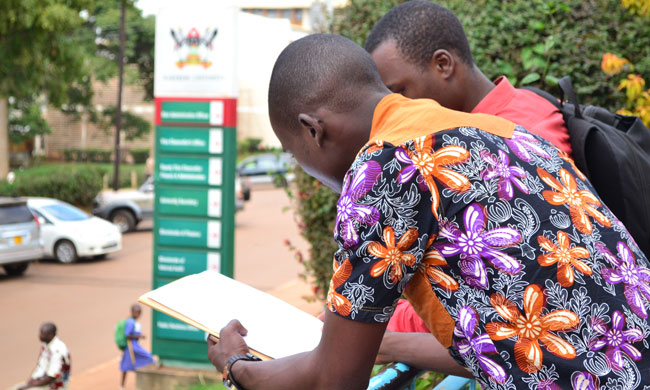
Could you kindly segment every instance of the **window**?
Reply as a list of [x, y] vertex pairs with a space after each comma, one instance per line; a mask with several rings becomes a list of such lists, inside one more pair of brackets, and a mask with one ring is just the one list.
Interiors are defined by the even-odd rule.
[[303, 19], [303, 9], [268, 9], [251, 8], [247, 9], [243, 9], [243, 11], [257, 15], [272, 18], [278, 18], [285, 19], [289, 20], [291, 24], [298, 25], [302, 25]]
[[303, 10], [301, 9], [296, 9], [295, 12], [294, 19], [293, 17], [292, 22], [293, 24], [302, 25], [303, 19]]
[[0, 225], [16, 224], [21, 223], [25, 223], [34, 221], [34, 218], [27, 206], [23, 204], [17, 205], [12, 205], [0, 207]]
[[42, 208], [55, 218], [64, 221], [77, 221], [86, 220], [90, 218], [85, 212], [70, 205], [63, 203], [58, 203], [45, 206]]

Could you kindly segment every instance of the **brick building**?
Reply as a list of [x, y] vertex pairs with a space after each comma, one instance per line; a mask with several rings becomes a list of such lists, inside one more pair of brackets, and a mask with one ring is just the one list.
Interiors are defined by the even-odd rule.
[[[74, 116], [64, 114], [56, 109], [49, 108], [45, 114], [45, 118], [52, 129], [52, 133], [36, 138], [34, 148], [34, 154], [44, 155], [49, 158], [63, 158], [63, 150], [69, 148], [89, 148], [114, 149], [114, 127], [107, 131], [88, 120], [87, 116], [82, 112], [78, 121]], [[127, 142], [123, 135], [120, 144], [123, 151], [133, 148], [147, 147], [152, 148], [154, 143], [154, 106], [153, 101], [145, 101], [143, 87], [131, 85], [124, 85], [123, 91], [122, 110], [137, 115], [151, 123], [151, 132], [141, 139]], [[97, 111], [101, 111], [109, 106], [115, 106], [117, 97], [117, 79], [112, 79], [106, 83], [96, 82], [94, 86], [95, 92], [93, 102]]]

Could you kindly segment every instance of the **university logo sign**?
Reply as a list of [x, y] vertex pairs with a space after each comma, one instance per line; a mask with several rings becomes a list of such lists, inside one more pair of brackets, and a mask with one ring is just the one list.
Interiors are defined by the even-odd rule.
[[219, 32], [217, 28], [211, 29], [207, 28], [202, 36], [197, 29], [193, 26], [185, 36], [182, 29], [171, 29], [171, 35], [175, 43], [174, 50], [180, 56], [176, 62], [176, 66], [181, 69], [186, 66], [201, 66], [207, 69], [213, 64], [209, 57], [213, 50], [213, 42]]
[[[154, 77], [154, 97], [175, 97], [237, 97], [237, 72], [235, 66], [237, 55], [237, 39], [236, 22], [239, 8], [226, 6], [229, 0], [220, 0], [213, 2], [202, 2], [206, 5], [200, 7], [200, 12], [195, 8], [179, 4], [161, 8], [156, 18], [155, 68]], [[195, 2], [198, 0], [184, 0], [182, 4]]]

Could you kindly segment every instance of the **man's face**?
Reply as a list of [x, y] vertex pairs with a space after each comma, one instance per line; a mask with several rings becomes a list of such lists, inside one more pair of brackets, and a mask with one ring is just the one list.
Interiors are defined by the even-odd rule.
[[288, 129], [284, 127], [274, 125], [273, 128], [282, 145], [284, 151], [292, 154], [295, 159], [305, 172], [333, 190], [338, 193], [341, 191], [343, 175], [346, 169], [344, 169], [342, 174], [339, 174], [339, 169], [336, 162], [341, 159], [330, 156], [320, 148], [316, 147], [314, 140], [307, 136], [308, 132], [303, 129]]
[[398, 48], [394, 40], [387, 40], [378, 46], [371, 54], [371, 56], [377, 65], [381, 78], [384, 83], [392, 92], [401, 94], [409, 98], [415, 99], [420, 98], [429, 98], [438, 101], [441, 105], [446, 106], [447, 101], [445, 91], [448, 87], [440, 75], [432, 68], [420, 66], [412, 62], [408, 61]]
[[44, 343], [48, 343], [53, 339], [53, 335], [49, 332], [41, 328], [39, 334], [39, 340]]

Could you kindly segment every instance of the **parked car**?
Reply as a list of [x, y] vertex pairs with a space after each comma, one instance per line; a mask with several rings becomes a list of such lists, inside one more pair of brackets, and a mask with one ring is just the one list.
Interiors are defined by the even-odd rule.
[[100, 217], [113, 223], [118, 226], [120, 232], [124, 233], [134, 230], [142, 220], [153, 218], [154, 200], [154, 188], [153, 177], [149, 177], [138, 189], [121, 189], [117, 191], [107, 190], [101, 192], [94, 198], [92, 214], [96, 216]]
[[[106, 190], [99, 193], [95, 198], [93, 204], [93, 214], [109, 221], [118, 226], [119, 230], [123, 233], [134, 230], [139, 223], [143, 220], [151, 219], [153, 217], [154, 203], [154, 184], [153, 177], [149, 177], [137, 190], [131, 189], [123, 189], [116, 192], [111, 190]], [[236, 211], [243, 209], [246, 198], [244, 191], [244, 184], [242, 178], [236, 175], [235, 186], [235, 203]], [[248, 190], [248, 199], [250, 199], [250, 187], [246, 187]]]
[[293, 180], [295, 176], [289, 171], [293, 163], [293, 157], [288, 153], [265, 153], [248, 157], [241, 161], [237, 166], [237, 171], [239, 175], [250, 180], [252, 184], [274, 183], [284, 185]]
[[61, 263], [72, 263], [83, 257], [103, 258], [110, 253], [120, 250], [122, 246], [122, 236], [117, 226], [100, 218], [89, 215], [85, 212], [67, 203], [52, 198], [28, 198], [27, 204], [39, 220], [41, 227], [41, 235], [44, 245], [44, 256], [53, 257]]
[[39, 259], [43, 256], [43, 243], [40, 236], [40, 227], [39, 222], [29, 209], [25, 199], [0, 197], [0, 263], [3, 267], [6, 273], [13, 276], [23, 274], [26, 270], [32, 261]]

